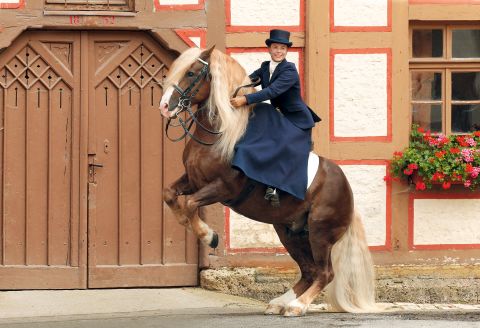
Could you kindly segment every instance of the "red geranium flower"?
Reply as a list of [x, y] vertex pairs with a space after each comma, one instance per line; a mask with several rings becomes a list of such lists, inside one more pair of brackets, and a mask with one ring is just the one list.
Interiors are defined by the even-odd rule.
[[442, 188], [446, 190], [449, 189], [450, 189], [451, 185], [452, 184], [448, 181], [445, 181], [444, 183], [443, 181]]
[[460, 146], [464, 147], [468, 147], [469, 145], [466, 141], [464, 136], [458, 136], [457, 135], [456, 140], [460, 145]]
[[444, 179], [444, 174], [440, 172], [435, 172], [432, 177], [432, 181], [440, 181]]
[[465, 171], [468, 173], [472, 173], [473, 171], [473, 166], [469, 163], [467, 163], [465, 167]]
[[418, 169], [418, 165], [414, 163], [410, 163], [412, 164], [408, 164], [408, 169], [413, 170]]
[[460, 149], [458, 148], [453, 147], [451, 148], [450, 149], [450, 153], [455, 154], [456, 154], [460, 153]]
[[416, 190], [425, 190], [426, 188], [426, 186], [424, 182], [422, 180], [421, 182], [417, 182], [416, 185]]
[[395, 151], [394, 154], [395, 157], [402, 157], [403, 155], [403, 153], [398, 151]]

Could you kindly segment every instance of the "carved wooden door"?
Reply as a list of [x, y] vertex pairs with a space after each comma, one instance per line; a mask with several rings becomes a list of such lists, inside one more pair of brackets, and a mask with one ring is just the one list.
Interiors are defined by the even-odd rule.
[[1, 219], [0, 248], [0, 288], [9, 289], [34, 288], [81, 288], [86, 286], [86, 219], [86, 207], [80, 206], [86, 193], [86, 174], [81, 175], [80, 104], [80, 33], [57, 32], [51, 33], [29, 33], [22, 34], [0, 57], [0, 153]]
[[53, 31], [25, 32], [7, 49], [0, 54], [0, 242], [0, 289], [66, 288], [197, 285], [197, 245], [193, 236], [177, 223], [163, 205], [162, 189], [181, 174], [181, 156], [183, 145], [164, 141], [161, 116], [157, 108], [162, 94], [162, 81], [173, 59], [172, 55], [144, 33], [84, 31], [71, 32]]
[[144, 33], [122, 33], [85, 32], [82, 41], [88, 48], [84, 60], [89, 62], [88, 79], [89, 140], [88, 151], [91, 170], [89, 188], [89, 287], [160, 286], [197, 285], [198, 268], [197, 243], [193, 235], [180, 226], [166, 209], [162, 200], [162, 189], [182, 174], [181, 156], [184, 144], [173, 143], [164, 139], [163, 124], [158, 105], [162, 95], [162, 80], [174, 58]]

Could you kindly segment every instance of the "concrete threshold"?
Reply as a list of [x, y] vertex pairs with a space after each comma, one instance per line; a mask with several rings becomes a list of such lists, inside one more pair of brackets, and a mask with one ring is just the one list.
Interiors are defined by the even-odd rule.
[[152, 289], [105, 289], [83, 290], [44, 290], [12, 291], [0, 292], [0, 320], [5, 319], [36, 317], [45, 317], [91, 315], [114, 314], [141, 312], [145, 313], [152, 312], [177, 312], [193, 310], [202, 311], [208, 309], [222, 309], [226, 310], [251, 309], [264, 310], [264, 303], [246, 298], [209, 291], [199, 288], [154, 288]]

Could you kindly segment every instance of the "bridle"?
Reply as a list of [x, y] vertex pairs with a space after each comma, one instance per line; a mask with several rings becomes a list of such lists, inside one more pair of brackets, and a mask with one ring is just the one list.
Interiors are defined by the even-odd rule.
[[[209, 63], [200, 58], [196, 59], [204, 65], [195, 78], [184, 91], [180, 86], [173, 84], [172, 86], [180, 95], [177, 106], [168, 107], [168, 111], [172, 111], [178, 108], [180, 108], [175, 114], [173, 118], [168, 118], [165, 130], [166, 135], [169, 140], [176, 142], [184, 139], [187, 135], [200, 144], [210, 146], [216, 143], [214, 142], [206, 142], [201, 140], [190, 132], [191, 129], [194, 123], [209, 134], [216, 135], [221, 135], [223, 132], [212, 130], [206, 127], [198, 120], [197, 116], [207, 108], [207, 104], [204, 104], [194, 113], [191, 108], [192, 104], [192, 100], [198, 92], [200, 88], [202, 80], [208, 81], [210, 80], [209, 73]], [[179, 138], [171, 138], [168, 134], [169, 126], [176, 127], [181, 126], [185, 132]], [[239, 86], [235, 91], [233, 97], [235, 97], [241, 88], [256, 86], [260, 84], [260, 79], [258, 79], [252, 83], [247, 85]], [[178, 115], [184, 112], [187, 112], [189, 117], [185, 120], [184, 120]], [[171, 120], [176, 119], [178, 120], [178, 124], [173, 124]]]
[[[179, 107], [179, 110], [175, 113], [174, 117], [168, 119], [165, 131], [168, 139], [174, 142], [184, 139], [187, 135], [200, 144], [211, 146], [216, 142], [206, 142], [199, 139], [190, 132], [194, 122], [205, 131], [213, 135], [220, 135], [221, 132], [212, 130], [204, 126], [196, 117], [207, 108], [206, 103], [202, 106], [194, 113], [191, 108], [192, 104], [192, 100], [196, 95], [200, 88], [202, 79], [203, 80], [209, 81], [209, 63], [200, 58], [196, 59], [203, 64], [203, 66], [195, 78], [185, 90], [176, 84], [172, 85], [175, 91], [177, 91], [180, 95], [177, 106], [168, 107], [168, 111], [172, 111]], [[168, 134], [169, 126], [177, 127], [181, 126], [185, 132], [180, 137], [172, 139]], [[189, 117], [185, 121], [178, 115], [184, 112], [187, 112]], [[172, 119], [177, 119], [179, 123], [177, 124], [172, 124]]]

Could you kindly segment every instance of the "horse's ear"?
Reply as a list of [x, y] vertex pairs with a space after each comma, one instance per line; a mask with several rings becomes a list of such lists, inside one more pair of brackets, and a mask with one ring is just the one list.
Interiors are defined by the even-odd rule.
[[200, 56], [201, 59], [205, 61], [209, 62], [209, 59], [211, 54], [215, 47], [215, 45], [212, 46], [212, 47], [208, 49], [203, 51]]

